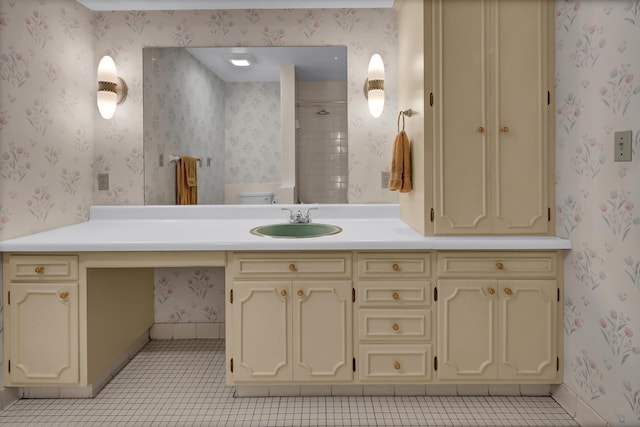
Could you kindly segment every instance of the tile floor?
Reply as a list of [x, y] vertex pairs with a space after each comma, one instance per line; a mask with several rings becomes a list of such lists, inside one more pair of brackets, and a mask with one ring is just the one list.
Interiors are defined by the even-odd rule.
[[23, 426], [211, 426], [502, 426], [578, 426], [571, 417], [550, 397], [485, 396], [436, 397], [432, 396], [402, 397], [369, 396], [361, 397], [288, 397], [234, 398], [234, 388], [225, 385], [224, 372], [224, 340], [156, 340], [149, 343], [94, 399], [23, 399], [0, 413], [0, 425]]

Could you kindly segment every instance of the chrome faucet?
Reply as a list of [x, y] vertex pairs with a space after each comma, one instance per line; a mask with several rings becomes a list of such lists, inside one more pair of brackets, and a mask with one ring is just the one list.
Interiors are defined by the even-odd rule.
[[289, 211], [289, 223], [308, 223], [312, 222], [310, 215], [310, 211], [320, 209], [316, 207], [306, 209], [306, 214], [303, 214], [301, 210], [297, 210], [295, 215], [293, 210], [288, 208], [280, 208], [283, 210]]

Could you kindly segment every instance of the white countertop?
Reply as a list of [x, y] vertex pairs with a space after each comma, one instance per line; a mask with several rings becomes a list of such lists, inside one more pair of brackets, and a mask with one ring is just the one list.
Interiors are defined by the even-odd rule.
[[[0, 252], [80, 252], [111, 251], [196, 251], [269, 250], [545, 250], [572, 249], [570, 240], [549, 236], [423, 236], [399, 219], [399, 205], [225, 205], [220, 206], [98, 206], [90, 208], [90, 221], [0, 242]], [[262, 225], [286, 222], [288, 213], [280, 209], [288, 207], [305, 212], [308, 207], [319, 207], [310, 212], [314, 222], [340, 226], [344, 231], [334, 235], [310, 238], [270, 238], [250, 234], [249, 229]]]

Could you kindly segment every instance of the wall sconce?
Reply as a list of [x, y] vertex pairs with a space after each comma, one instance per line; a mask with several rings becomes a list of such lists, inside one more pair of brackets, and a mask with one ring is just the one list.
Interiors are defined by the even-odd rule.
[[373, 54], [369, 62], [368, 69], [368, 77], [365, 86], [365, 95], [368, 100], [369, 111], [374, 118], [380, 117], [384, 107], [384, 76], [385, 78], [384, 64], [380, 55], [378, 54]]
[[115, 63], [110, 56], [104, 56], [99, 62], [97, 74], [98, 85], [97, 98], [97, 105], [101, 116], [105, 119], [111, 119], [115, 113], [116, 106], [123, 103], [127, 96], [128, 89], [124, 80], [117, 76], [117, 71]]

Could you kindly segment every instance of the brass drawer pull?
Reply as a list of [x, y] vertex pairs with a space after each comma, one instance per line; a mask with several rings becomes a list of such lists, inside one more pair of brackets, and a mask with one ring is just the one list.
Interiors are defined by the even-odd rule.
[[393, 323], [392, 325], [392, 329], [395, 331], [398, 331], [399, 329], [399, 325], [397, 323]]
[[287, 291], [286, 289], [282, 289], [280, 293], [282, 295], [280, 296], [286, 297], [287, 295]]
[[495, 294], [495, 290], [494, 288], [490, 288], [489, 287], [488, 292], [490, 295], [494, 295]]
[[507, 295], [511, 295], [512, 294], [512, 290], [509, 288], [505, 288], [505, 292]]
[[394, 364], [394, 368], [397, 370], [399, 370], [401, 367], [400, 363], [396, 361]]
[[509, 132], [509, 128], [507, 126], [503, 126], [505, 127], [500, 128], [500, 131], [503, 133], [507, 133]]
[[485, 129], [483, 129], [485, 128], [481, 126], [479, 127], [475, 130], [479, 133], [483, 133]]
[[497, 269], [502, 270], [504, 269], [504, 264], [499, 262], [497, 262], [496, 265]]
[[398, 300], [399, 298], [399, 294], [397, 292], [393, 292], [392, 297], [394, 300]]
[[392, 265], [392, 269], [395, 271], [399, 271], [400, 269], [399, 265], [395, 263]]
[[36, 266], [34, 270], [36, 272], [34, 273], [40, 274], [44, 273], [45, 269], [45, 267], [43, 266]]
[[60, 292], [59, 296], [61, 299], [65, 299], [69, 296], [69, 292], [65, 291], [61, 292]]
[[296, 271], [296, 267], [295, 264], [291, 263], [293, 264], [289, 264], [288, 269], [289, 267], [289, 270], [293, 272]]
[[297, 292], [297, 295], [301, 297], [304, 296], [304, 291], [301, 289], [300, 288]]

